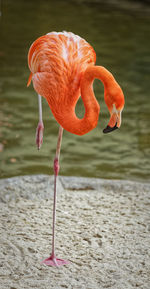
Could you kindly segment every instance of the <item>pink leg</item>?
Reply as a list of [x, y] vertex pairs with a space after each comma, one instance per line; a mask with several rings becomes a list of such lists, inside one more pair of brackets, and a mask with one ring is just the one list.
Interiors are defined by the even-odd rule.
[[39, 111], [39, 121], [36, 131], [36, 143], [38, 150], [39, 150], [43, 142], [43, 133], [44, 127], [42, 117], [42, 100], [40, 95], [38, 95], [38, 99]]
[[56, 213], [56, 204], [57, 192], [56, 188], [57, 182], [57, 178], [59, 171], [59, 160], [61, 144], [62, 136], [63, 132], [63, 128], [60, 126], [59, 130], [58, 139], [57, 145], [55, 158], [54, 161], [54, 194], [53, 211], [53, 215], [52, 232], [52, 251], [50, 257], [49, 257], [42, 262], [43, 263], [46, 265], [51, 266], [59, 266], [64, 265], [69, 263], [69, 261], [57, 258], [56, 259], [55, 252], [55, 231]]

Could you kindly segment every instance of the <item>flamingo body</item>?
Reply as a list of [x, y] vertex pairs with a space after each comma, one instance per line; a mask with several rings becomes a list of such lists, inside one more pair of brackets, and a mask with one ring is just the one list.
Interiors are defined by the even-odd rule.
[[[29, 79], [28, 86], [32, 78], [34, 88], [37, 92], [39, 94], [45, 97], [56, 120], [62, 127], [72, 133], [79, 135], [83, 135], [96, 127], [99, 117], [100, 107], [95, 97], [92, 84], [93, 84], [94, 78], [98, 78], [103, 82], [105, 90], [105, 101], [111, 114], [113, 110], [113, 103], [120, 113], [124, 105], [124, 97], [121, 89], [109, 71], [102, 67], [94, 65], [96, 60], [96, 54], [91, 45], [82, 38], [70, 32], [62, 32], [60, 33], [52, 32], [37, 39], [31, 46], [28, 55], [28, 62], [31, 73]], [[85, 109], [85, 114], [82, 120], [76, 117], [75, 110], [75, 106], [81, 94]], [[109, 95], [111, 90], [114, 95]], [[115, 122], [117, 121], [115, 116]]]
[[[53, 32], [48, 34], [37, 39], [32, 45], [29, 51], [28, 58], [29, 67], [31, 71], [30, 81], [32, 75], [33, 84], [34, 88], [38, 93], [46, 98], [53, 114], [59, 124], [63, 126], [67, 130], [73, 133], [76, 133], [76, 131], [69, 128], [67, 122], [70, 127], [70, 120], [68, 112], [72, 112], [75, 117], [75, 106], [80, 96], [81, 92], [80, 86], [81, 78], [84, 72], [89, 64], [94, 64], [96, 60], [96, 54], [94, 50], [85, 40], [78, 36], [70, 32], [66, 33], [68, 32], [60, 33]], [[73, 120], [71, 120], [71, 128], [73, 125]], [[77, 134], [83, 134], [80, 130]]]

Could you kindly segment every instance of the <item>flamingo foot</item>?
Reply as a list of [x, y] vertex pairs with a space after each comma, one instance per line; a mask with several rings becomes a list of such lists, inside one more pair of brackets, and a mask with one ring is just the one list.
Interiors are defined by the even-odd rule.
[[56, 257], [51, 255], [51, 256], [47, 258], [43, 261], [41, 262], [44, 264], [48, 266], [54, 266], [58, 267], [64, 265], [66, 265], [70, 263], [68, 260], [65, 260], [57, 258]]
[[36, 143], [38, 150], [40, 149], [43, 142], [43, 134], [44, 126], [42, 121], [39, 121], [36, 131]]

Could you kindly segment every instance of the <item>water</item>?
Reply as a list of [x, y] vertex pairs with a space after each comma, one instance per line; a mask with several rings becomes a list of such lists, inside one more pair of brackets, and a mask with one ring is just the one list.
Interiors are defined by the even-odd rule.
[[[150, 6], [134, 9], [133, 4], [131, 9], [96, 3], [88, 1], [39, 1], [28, 1], [6, 0], [1, 2], [0, 33], [0, 159], [0, 177], [2, 178], [20, 175], [46, 173], [53, 173], [52, 165], [55, 152], [55, 148], [57, 140], [58, 126], [45, 100], [43, 102], [43, 113], [45, 129], [42, 149], [38, 152], [35, 146], [35, 131], [38, 121], [38, 109], [37, 96], [31, 85], [27, 90], [26, 84], [29, 74], [27, 63], [27, 55], [29, 47], [36, 38], [50, 31], [71, 31], [83, 37], [93, 46], [97, 53], [97, 64], [102, 65], [112, 72], [124, 91], [126, 102], [121, 129], [111, 134], [105, 135], [101, 132], [107, 124], [109, 116], [103, 97], [103, 86], [100, 81], [96, 80], [94, 86], [96, 96], [101, 106], [101, 112], [98, 127], [86, 135], [81, 137], [64, 132], [61, 155], [61, 175], [68, 175], [120, 179], [143, 180], [150, 180], [150, 102], [149, 98], [150, 84], [150, 37]], [[76, 111], [81, 117], [83, 114], [83, 106], [80, 100]]]

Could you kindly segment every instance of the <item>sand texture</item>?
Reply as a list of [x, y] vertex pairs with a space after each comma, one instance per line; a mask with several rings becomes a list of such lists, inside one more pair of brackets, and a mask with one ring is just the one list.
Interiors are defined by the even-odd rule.
[[65, 288], [72, 289], [99, 289], [103, 288], [122, 289], [131, 288], [150, 289], [150, 184], [126, 181], [116, 181], [84, 178], [64, 177], [59, 177], [58, 186], [57, 211], [57, 220], [56, 231], [57, 235], [56, 246], [56, 252], [58, 257], [70, 260], [70, 264], [60, 267], [48, 267], [40, 263], [43, 259], [49, 256], [51, 248], [51, 234], [53, 191], [53, 176], [37, 175], [39, 176], [26, 176], [0, 180], [0, 289], [29, 289], [33, 288], [44, 289], [50, 288], [61, 289]]

